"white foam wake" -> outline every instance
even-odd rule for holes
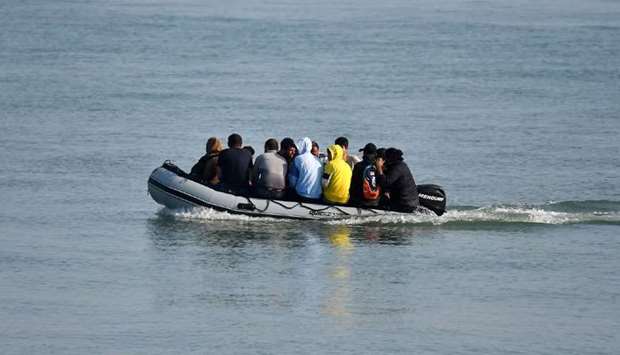
[[[332,224],[371,224],[375,223],[388,224],[427,224],[432,225],[455,224],[498,223],[508,223],[548,224],[552,225],[586,223],[620,223],[620,214],[616,212],[581,212],[577,213],[550,211],[539,208],[511,207],[483,207],[474,209],[450,210],[442,216],[426,215],[389,215],[333,221],[327,223]]]
[[[197,207],[192,209],[173,209],[163,208],[160,213],[167,216],[180,220],[201,222],[208,221],[227,221],[250,222],[265,222],[276,221],[276,219],[265,217],[254,217],[246,215],[236,214],[232,214],[227,212],[223,212],[208,208]]]
[[[495,224],[508,224],[515,223],[559,225],[564,224],[597,223],[620,224],[620,212],[569,212],[551,211],[536,207],[515,207],[493,206],[489,207],[456,209],[450,210],[442,216],[428,215],[407,215],[399,214],[365,217],[355,217],[347,219],[327,221],[321,222],[333,225],[384,224],[417,224],[434,225],[457,224],[476,224],[480,223]],[[295,220],[276,219],[265,217],[255,217],[218,211],[206,208],[198,208],[183,210],[172,210],[165,208],[160,213],[179,220],[202,222],[217,221],[229,221],[253,223],[278,223],[295,222]]]

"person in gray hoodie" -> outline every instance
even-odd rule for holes
[[[253,185],[254,195],[261,198],[272,199],[282,199],[285,197],[286,181],[286,176],[288,169],[288,165],[285,158],[278,154],[278,143],[276,139],[271,138],[266,141],[264,146],[265,152],[256,158],[251,176],[251,180]]]
[[[305,137],[296,144],[299,150],[299,154],[295,157],[289,170],[288,179],[291,188],[293,188],[302,201],[316,202],[321,200],[322,193],[322,188],[321,184],[323,172],[323,168],[319,159],[311,153],[312,149],[312,142],[309,137]]]

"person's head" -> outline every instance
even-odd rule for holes
[[[385,159],[385,153],[386,149],[384,148],[378,148],[376,152],[376,158],[378,158]]]
[[[285,137],[280,143],[280,149],[281,155],[282,155],[291,159],[297,154],[297,148],[292,138],[288,137]]]
[[[244,146],[243,149],[249,152],[252,157],[255,153],[255,151],[253,147],[248,145],[249,146]]]
[[[340,146],[345,150],[348,150],[349,142],[347,138],[341,136],[336,139],[334,143]]]
[[[266,139],[264,146],[264,150],[265,152],[272,151],[277,151],[278,149],[278,143],[276,139],[272,138],[271,138],[267,140]]]
[[[394,162],[402,161],[403,159],[403,153],[401,150],[394,148],[388,148],[385,152],[385,160],[387,164],[396,163]]]
[[[312,147],[311,152],[314,156],[319,157],[320,153],[320,151],[318,143],[316,141],[312,141]]]
[[[334,145],[330,145],[327,149],[328,154],[328,158],[331,162],[331,160],[344,159],[344,150],[341,146],[337,144],[332,144]]]
[[[312,141],[309,137],[306,137],[299,139],[296,145],[298,154],[301,155],[308,153],[311,153],[312,147]]]
[[[369,143],[365,145],[366,146],[358,151],[363,152],[363,157],[366,159],[371,161],[375,159],[377,155],[377,149],[376,145],[372,143]]]
[[[241,148],[243,143],[242,138],[239,134],[235,133],[232,133],[228,138],[228,147],[231,148]]]
[[[206,153],[209,154],[216,154],[223,150],[223,145],[221,141],[216,137],[211,137],[207,140],[206,147]]]

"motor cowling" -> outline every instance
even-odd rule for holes
[[[438,185],[430,184],[425,184],[421,185],[417,185],[417,187],[420,205],[429,209],[436,213],[439,217],[440,216],[445,213],[446,209],[447,198],[445,193],[443,189]]]

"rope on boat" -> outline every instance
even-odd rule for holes
[[[321,212],[332,208],[337,210],[341,213],[345,215],[351,215],[351,214],[343,210],[337,206],[328,206],[321,208],[315,209],[305,205],[300,202],[296,202],[295,205],[290,207],[276,200],[266,199],[267,203],[264,209],[258,209],[254,203],[253,203],[249,197],[244,196],[250,205],[251,204],[255,210],[261,213],[265,212],[269,208],[269,204],[272,203],[276,204],[288,210],[291,210],[299,206],[311,211],[316,212]],[[372,212],[377,213],[376,210]]]

